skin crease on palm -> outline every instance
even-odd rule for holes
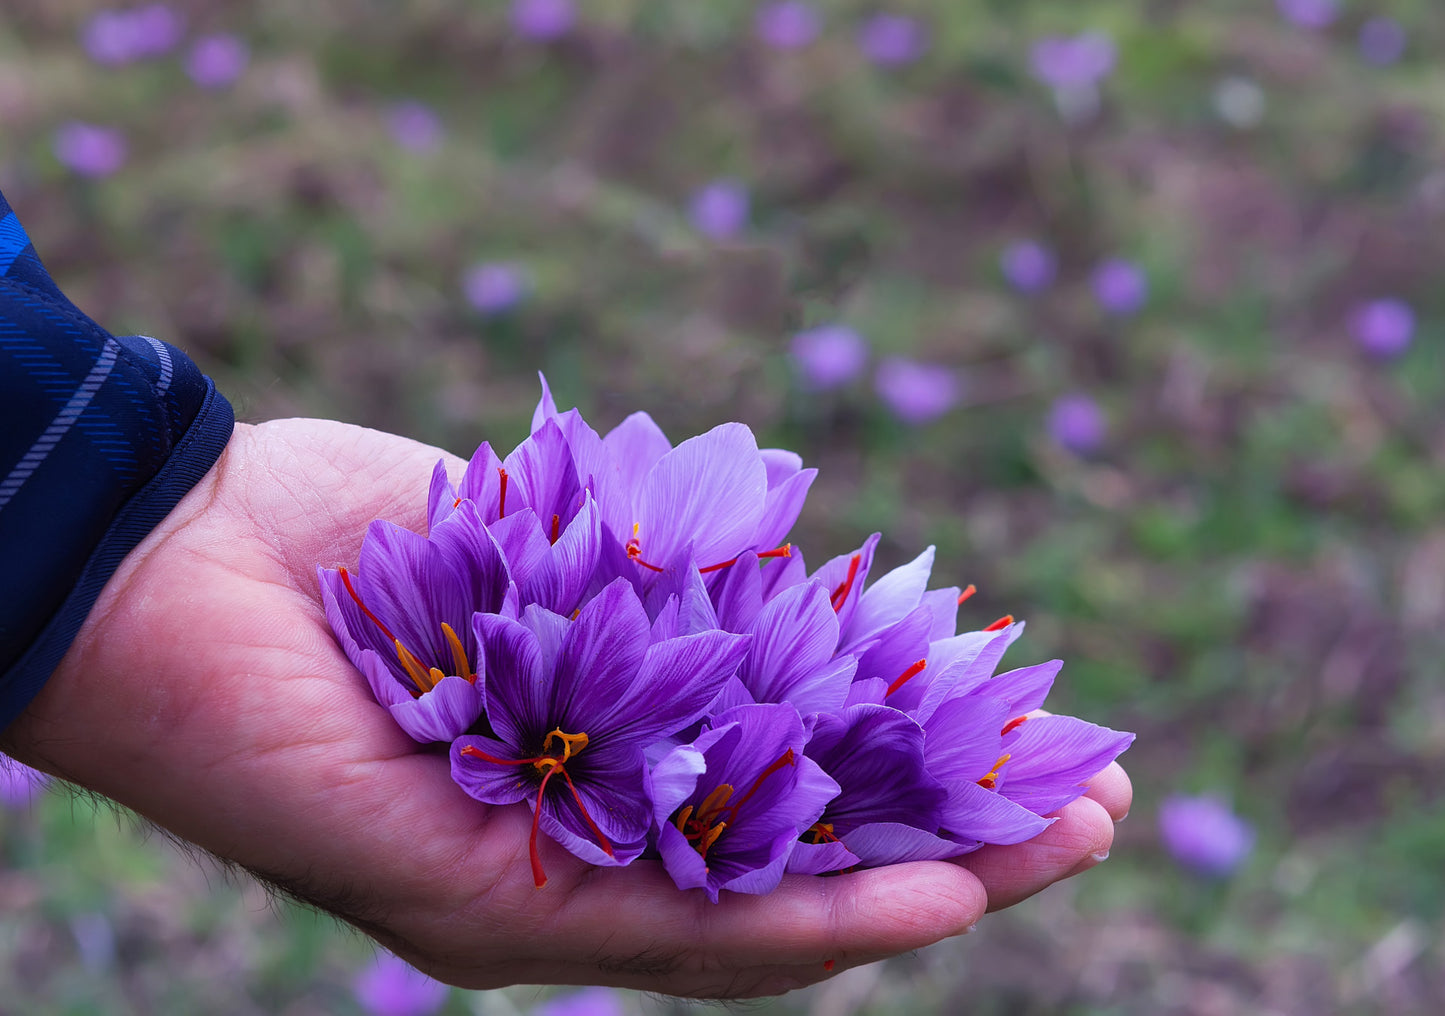
[[[728,894],[715,906],[699,891],[679,892],[656,861],[623,868],[590,868],[552,843],[543,843],[548,885],[535,889],[528,862],[529,812],[524,808],[490,808],[469,798],[451,781],[446,754],[416,744],[394,724],[334,642],[320,606],[315,567],[355,564],[367,523],[382,517],[423,532],[426,482],[441,451],[400,437],[324,420],[285,420],[238,428],[216,467],[120,566],[46,689],[4,733],[3,749],[23,761],[114,799],[174,833],[355,924],[419,968],[458,987],[489,988],[518,983],[605,984],[687,996],[739,998],[782,993],[846,969],[963,933],[984,916],[1097,863],[1131,802],[1129,779],[1114,764],[1036,840],[1014,847],[990,847],[954,862],[920,862],[826,878],[792,875],[765,897]],[[464,463],[447,455],[454,478]]]

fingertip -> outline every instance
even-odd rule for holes
[[[839,876],[833,903],[833,933],[839,940],[856,943],[855,949],[867,953],[892,954],[919,948],[948,937],[964,934],[976,924],[987,909],[988,897],[983,885],[973,873],[957,865],[938,861],[925,861],[890,866]]]
[[[1089,781],[1089,788],[1085,796],[1101,805],[1109,815],[1113,822],[1123,821],[1132,807],[1132,784],[1127,772],[1115,761]]]

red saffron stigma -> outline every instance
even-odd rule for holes
[[[830,972],[834,969],[835,963],[833,959],[824,960],[823,967],[825,971]]]
[[[975,584],[970,584],[962,590],[957,600],[957,604],[961,605],[975,594],[977,590]]]
[[[861,554],[854,554],[851,558],[846,578],[833,592],[830,598],[832,606],[836,613],[840,611],[850,592],[856,578],[861,562]]]
[[[926,668],[926,659],[919,659],[890,684],[885,693],[885,698],[901,688],[910,680]]]
[[[347,591],[358,607],[383,633],[390,641],[395,642],[399,641],[383,622],[366,607],[352,585],[347,569],[339,568],[339,575]]]
[[[1001,736],[1006,735],[1013,731],[1025,723],[1030,718],[1026,715],[1021,715],[1008,721],[1001,731]]]
[[[505,504],[508,486],[508,475],[505,469],[499,467],[498,471],[500,479],[499,508],[498,520],[505,517]]]
[[[560,516],[557,514],[553,514],[551,523],[550,542],[554,546],[560,536]]]
[[[735,822],[738,810],[758,791],[766,778],[786,766],[795,765],[795,754],[790,747],[780,758],[775,761],[757,778],[752,786],[742,799],[726,808],[729,824]]]
[[[791,558],[791,543],[770,550],[757,553],[758,559]],[[717,571],[731,566],[737,563],[739,557],[734,557],[733,559],[704,567],[698,569],[700,573],[705,574]]]
[[[639,535],[640,523],[634,523],[632,536],[626,544],[626,552],[628,559],[640,566],[656,572],[663,572],[663,568],[649,563],[642,559]]]
[[[1005,615],[984,628],[983,631],[988,632],[999,631],[1013,624],[1015,618],[1011,615]]]

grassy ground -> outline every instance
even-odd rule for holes
[[[1442,616],[1445,611],[1445,228],[1445,29],[1431,0],[1347,1],[1329,28],[1302,28],[1265,2],[899,0],[891,7],[926,24],[928,47],[915,63],[879,68],[860,55],[855,32],[875,4],[827,2],[818,40],[788,53],[755,38],[753,4],[580,0],[576,29],[552,43],[520,38],[503,3],[194,3],[186,36],[233,31],[250,45],[250,66],[230,88],[197,88],[177,53],[116,68],[97,65],[76,40],[97,5],[71,0],[7,0],[0,16],[0,182],[66,290],[103,323],[181,343],[217,378],[246,419],[319,414],[402,432],[467,453],[484,437],[506,447],[525,435],[539,370],[602,428],[643,407],[678,437],[736,418],[823,470],[799,531],[817,560],[880,528],[889,565],[936,543],[941,581],[978,584],[971,621],[1013,612],[1031,623],[1012,660],[1067,659],[1056,707],[1140,733],[1128,760],[1139,795],[1109,863],[950,943],[759,1008],[778,1013],[1437,1013],[1445,1003]],[[0,824],[0,990],[18,1012],[352,1012],[349,984],[366,946],[196,866],[107,813],[56,795]],[[959,405],[921,427],[898,421],[864,376],[834,392],[809,391],[786,355],[794,332],[834,321],[855,327],[873,352],[947,366],[961,385]],[[1179,869],[1160,847],[1154,810],[1175,790],[1224,794],[1259,831],[1255,854],[1231,880],[1207,883]],[[1030,75],[1030,47],[1041,36],[1087,30],[1110,36],[1119,58],[1095,96],[1058,96]],[[55,134],[70,120],[121,130],[129,155],[115,173],[87,179],[56,159]],[[1400,358],[1368,356],[1350,330],[1358,305],[1389,296],[1414,308],[1414,341]],[[1050,406],[1070,392],[1097,400],[1108,434],[1092,455],[1072,454],[1048,430]],[[726,177],[750,194],[746,227],[719,240],[688,218],[695,191]],[[508,313],[484,315],[465,300],[462,275],[480,261],[516,265],[526,294]],[[1091,293],[1091,272],[1107,258],[1127,258],[1146,274],[1149,297],[1137,314],[1109,314]],[[1017,293],[999,269],[1006,247],[1030,237],[1057,253],[1057,280],[1038,295]],[[415,152],[394,137],[389,117],[400,100],[425,102],[443,127],[436,149]],[[1403,58],[1384,66],[1363,58],[1356,33],[1373,16],[1392,16],[1406,32]],[[525,1012],[543,993],[523,990],[450,998],[448,1012]],[[627,1004],[662,1013],[670,1003],[629,997]]]

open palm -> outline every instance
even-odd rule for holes
[[[445,753],[416,744],[396,726],[334,642],[319,603],[315,567],[355,564],[366,525],[378,516],[424,532],[424,491],[440,451],[403,438],[327,421],[289,420],[238,428],[217,467],[129,557],[111,580],[64,661],[40,696],[5,733],[5,748],[18,758],[113,798],[182,837],[352,922],[430,974],[459,986],[481,988],[517,983],[609,984],[684,995],[734,997],[773,994],[822,979],[835,970],[906,951],[967,930],[982,915],[1093,864],[1129,805],[1128,778],[1114,765],[1039,839],[1017,847],[985,849],[959,863],[922,862],[828,878],[790,876],[769,896],[728,896],[715,907],[699,892],[679,892],[658,863],[641,861],[625,868],[591,868],[549,843],[542,847],[549,883],[535,889],[526,852],[531,816],[522,808],[487,808],[454,785]]]

